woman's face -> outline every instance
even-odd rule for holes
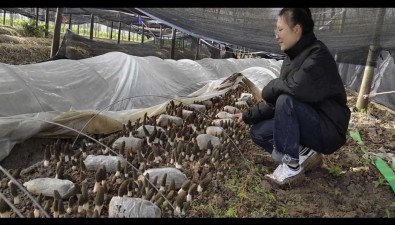
[[[302,32],[301,28],[299,24],[296,25],[292,28],[288,25],[286,20],[283,16],[279,16],[277,22],[276,38],[279,44],[282,51],[288,50],[289,49],[293,47],[299,40],[301,36]]]

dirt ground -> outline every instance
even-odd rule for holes
[[[221,180],[215,180],[209,185],[208,190],[194,200],[186,217],[342,217],[395,217],[395,194],[378,170],[366,156],[371,153],[395,153],[395,115],[388,111],[370,104],[366,114],[355,111],[356,95],[353,91],[348,91],[348,105],[353,110],[349,131],[359,130],[364,144],[359,144],[348,135],[346,144],[332,155],[324,156],[324,162],[321,168],[306,174],[306,178],[301,185],[282,188],[273,187],[263,179],[264,175],[273,171],[276,167],[270,155],[253,144],[247,135],[246,139],[247,144],[234,157],[239,160],[231,169],[226,172]],[[25,168],[41,160],[44,155],[40,145],[54,140],[30,139],[14,147],[11,155],[1,162],[1,165],[9,169],[20,167]],[[13,59],[25,58],[20,63],[27,63],[29,57],[17,57]],[[26,54],[21,49],[14,54]],[[5,177],[1,185],[5,191]],[[25,212],[32,205],[25,205]],[[17,60],[11,62],[17,64]]]
[[[271,156],[249,141],[243,153],[249,161],[248,166],[241,165],[241,168],[231,170],[224,184],[217,187],[213,198],[207,199],[207,203],[194,207],[195,212],[191,213],[191,217],[335,217],[395,217],[395,195],[388,184],[369,159],[364,158],[365,152],[375,153],[382,152],[394,152],[395,116],[387,111],[381,110],[370,104],[369,112],[370,116],[357,112],[353,112],[351,125],[349,130],[359,130],[364,144],[360,145],[348,135],[346,145],[331,155],[324,156],[323,167],[306,174],[306,178],[302,184],[294,187],[279,188],[273,187],[263,179],[263,175],[273,171],[277,165],[272,161]],[[349,90],[348,95],[348,104],[351,108],[355,105],[357,95]],[[379,119],[376,124],[369,123],[367,118],[373,118]],[[372,135],[372,130],[376,130],[377,135]]]

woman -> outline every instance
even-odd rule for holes
[[[326,45],[317,39],[313,31],[314,25],[310,10],[306,8],[284,8],[279,13],[275,35],[281,49],[287,56],[283,62],[279,78],[270,81],[262,90],[262,97],[264,101],[242,113],[236,114],[237,122],[251,124],[252,126],[250,132],[252,141],[272,154],[272,158],[280,164],[273,173],[264,176],[278,185],[302,180],[305,171],[313,170],[322,164],[322,154],[331,154],[345,144],[350,115],[350,111],[346,104],[347,100],[345,90],[334,60]]]

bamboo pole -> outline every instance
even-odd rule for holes
[[[45,21],[45,38],[48,38],[49,32],[48,33],[49,27],[49,8],[46,8]]]
[[[144,24],[142,24],[142,28],[141,41],[142,45],[144,42]]]
[[[61,28],[62,16],[63,8],[57,8],[55,23],[53,40],[52,43],[51,53],[51,57],[55,56],[59,48],[60,40],[60,34]]]
[[[195,60],[199,59],[198,58],[199,52],[199,38],[196,38],[196,47]]]
[[[113,22],[111,22],[111,27],[110,36],[110,40],[112,40],[113,28]]]
[[[368,103],[368,99],[365,99],[363,96],[370,93],[371,87],[372,82],[374,74],[374,68],[377,66],[376,63],[380,49],[380,39],[383,21],[386,12],[386,8],[381,8],[377,10],[376,24],[374,36],[372,44],[370,46],[366,64],[362,81],[356,105],[357,109],[362,110],[366,110]]]
[[[37,29],[38,27],[39,13],[39,8],[36,8],[36,22],[35,25]]]
[[[93,40],[93,36],[94,26],[94,16],[95,15],[91,14],[91,18],[90,29],[90,40]]]
[[[172,28],[172,37],[171,50],[171,54],[170,58],[173,59],[174,59],[175,47],[176,30],[175,28]]]
[[[130,42],[131,29],[131,25],[129,26],[128,37],[128,41]]]
[[[160,25],[160,39],[159,37],[160,44],[160,48],[164,47],[163,46],[163,42],[162,38],[163,40],[162,33],[162,25]]]
[[[118,39],[117,43],[120,44],[121,30],[121,22],[119,22],[118,33]]]
[[[69,14],[69,29],[72,30],[72,14]]]

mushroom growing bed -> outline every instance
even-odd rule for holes
[[[249,94],[248,87],[241,82],[237,87],[220,96],[201,102],[195,102],[191,105],[185,105],[171,100],[163,114],[149,117],[146,113],[142,118],[124,124],[123,130],[106,136],[94,135],[98,143],[89,138],[78,139],[73,146],[74,139],[60,139],[52,141],[45,146],[43,160],[29,167],[10,170],[16,180],[23,185],[51,217],[189,217],[189,210],[194,203],[199,204],[220,193],[220,186],[234,167],[241,163],[244,144],[249,131],[248,126],[241,126],[234,122],[234,114],[256,103],[255,99]],[[13,184],[9,183],[10,179],[2,174],[0,190],[12,203],[15,198],[19,198],[19,202],[14,203],[17,209],[26,217],[45,217],[31,199]],[[18,217],[14,211],[9,208],[5,202],[1,200],[0,213],[5,216]]]

